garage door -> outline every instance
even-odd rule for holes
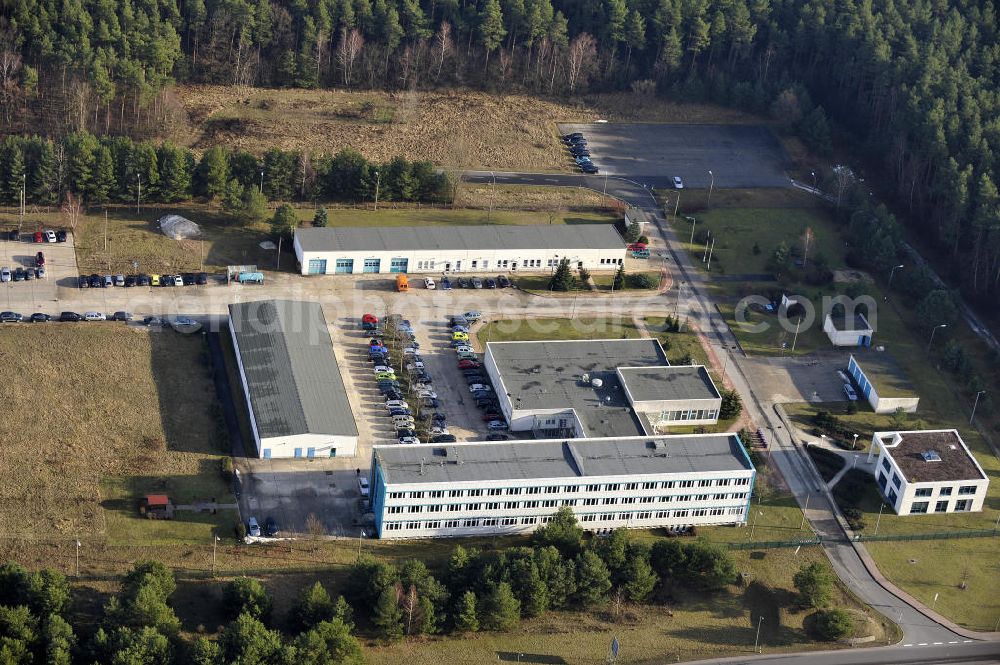
[[[353,259],[337,259],[335,265],[335,272],[339,274],[347,273],[348,274],[353,273]]]
[[[308,263],[308,274],[326,274],[327,261],[324,259],[310,259]]]
[[[364,259],[363,272],[366,273],[380,273],[380,259]]]
[[[408,268],[408,259],[404,258],[392,258],[390,265],[390,273],[406,273]]]

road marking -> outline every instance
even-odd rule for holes
[[[949,644],[956,644],[959,642],[957,641],[950,641]]]
[[[944,643],[942,642],[934,642],[933,645],[941,645]]]
[[[964,643],[971,643],[975,640],[963,640]]]
[[[904,644],[903,647],[911,647],[914,645],[912,644]]]
[[[929,644],[927,643],[918,643],[918,646],[926,646]]]

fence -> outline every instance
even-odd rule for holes
[[[778,541],[761,541],[739,542],[731,542],[727,544],[729,549],[738,550],[761,549],[788,548],[803,546],[812,546],[822,544],[822,539],[817,536],[809,539],[802,539]]]
[[[982,529],[978,530],[969,530],[922,533],[896,534],[884,534],[880,535],[868,534],[858,534],[853,539],[858,542],[871,541],[905,541],[938,540],[970,538],[985,537],[995,537],[1000,535],[1000,531],[996,529]]]

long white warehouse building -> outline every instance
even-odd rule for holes
[[[604,532],[621,527],[678,529],[696,525],[745,523],[756,471],[735,433],[648,437],[636,436],[610,438],[374,446],[370,471],[372,503],[378,536],[384,538],[476,536],[530,532],[547,523],[560,507],[569,506],[587,531]]]
[[[302,228],[295,231],[294,249],[302,274],[414,273],[528,271],[552,270],[562,259],[569,259],[572,269],[615,270],[626,257],[626,244],[613,225],[608,223],[589,224],[520,226],[498,225],[407,227]]]

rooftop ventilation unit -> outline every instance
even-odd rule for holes
[[[595,388],[601,388],[603,385],[603,380],[599,378],[595,378],[590,381],[591,385]]]
[[[941,457],[937,452],[932,450],[928,450],[921,453],[922,459],[926,462],[941,462]]]

